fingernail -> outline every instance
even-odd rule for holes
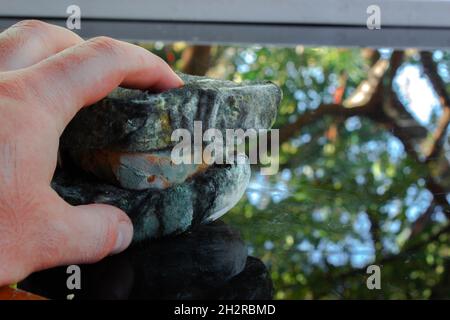
[[[117,254],[123,251],[128,247],[131,242],[133,235],[133,227],[131,223],[127,222],[119,222],[118,229],[118,233],[116,241],[114,248],[111,253],[112,255]]]

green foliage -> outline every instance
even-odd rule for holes
[[[414,238],[409,237],[413,223],[429,206],[432,196],[425,186],[425,177],[430,174],[427,167],[408,157],[401,142],[378,124],[364,118],[354,117],[344,121],[326,116],[304,127],[281,146],[280,159],[282,167],[279,174],[269,177],[258,176],[256,167],[255,178],[244,198],[224,219],[228,224],[238,227],[249,247],[250,254],[262,259],[269,268],[274,282],[275,298],[385,298],[389,299],[410,298],[418,299],[435,298],[450,298],[449,264],[450,252],[448,232],[438,233],[449,225],[438,206],[432,216],[432,224]],[[345,96],[349,95],[366,76],[371,64],[359,49],[250,47],[215,47],[211,75],[238,81],[261,79],[274,81],[282,88],[284,96],[275,127],[280,128],[323,103],[330,103],[342,77],[346,78]],[[364,267],[372,262],[382,265],[382,290],[368,290],[366,286],[367,275]],[[178,67],[183,45],[164,47],[156,52],[167,59],[167,53],[174,57],[171,65]],[[443,71],[450,63],[449,53],[436,54]]]

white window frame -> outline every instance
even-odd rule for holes
[[[450,48],[450,0],[159,0],[33,0],[0,0],[0,29],[5,28],[16,21],[29,18],[40,19],[64,25],[67,17],[66,10],[69,5],[77,5],[81,8],[82,28],[78,32],[85,37],[104,35],[130,40],[153,40],[172,41],[183,40],[196,43],[249,43],[291,45],[301,44],[311,45],[393,47]],[[381,8],[381,30],[369,30],[366,26],[368,6],[376,4]]]

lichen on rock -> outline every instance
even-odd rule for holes
[[[271,82],[246,82],[239,84],[227,81],[185,75],[181,75],[185,83],[183,87],[169,90],[161,93],[119,88],[97,103],[81,110],[68,125],[61,138],[60,147],[61,162],[52,182],[52,186],[60,196],[73,205],[93,203],[104,203],[114,205],[125,211],[131,218],[135,227],[134,241],[171,235],[185,231],[194,225],[214,221],[234,206],[244,193],[250,177],[250,167],[248,159],[241,164],[173,164],[169,153],[176,143],[170,139],[174,129],[186,129],[193,134],[195,121],[201,121],[204,131],[213,127],[225,134],[225,129],[268,129],[273,124],[281,98],[281,90]]]

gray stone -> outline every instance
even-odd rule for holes
[[[194,225],[210,222],[223,215],[237,203],[244,193],[250,177],[250,167],[248,163],[222,166],[213,166],[204,172],[182,183],[163,190],[128,190],[109,184],[102,183],[80,173],[75,175],[60,169],[56,171],[52,184],[53,189],[63,198],[72,205],[79,205],[93,203],[101,203],[113,205],[122,209],[130,216],[134,226],[134,242],[182,233]]]
[[[244,163],[227,165],[185,164],[175,165],[170,159],[170,151],[177,142],[171,141],[172,132],[176,129],[186,129],[193,133],[195,120],[202,121],[204,131],[211,128],[219,129],[225,137],[225,129],[269,129],[274,122],[282,92],[277,86],[269,82],[236,83],[200,77],[181,75],[186,84],[182,87],[159,93],[119,88],[99,102],[80,111],[69,124],[61,137],[60,146],[60,165],[51,184],[57,193],[71,204],[105,203],[119,207],[131,217],[135,229],[134,242],[181,233],[195,225],[216,220],[234,206],[243,195],[250,177],[250,166],[247,158]]]
[[[85,150],[90,149],[112,150],[126,152],[148,152],[171,147],[175,144],[171,139],[172,132],[176,129],[185,128],[193,133],[194,121],[202,121],[204,131],[210,128],[215,128],[222,131],[225,136],[225,129],[269,129],[275,120],[281,97],[281,91],[278,86],[270,82],[245,82],[238,84],[234,82],[180,74],[185,83],[183,87],[170,90],[156,94],[145,91],[119,88],[111,93],[108,97],[94,105],[81,110],[70,123],[62,135],[61,142],[61,148]]]

